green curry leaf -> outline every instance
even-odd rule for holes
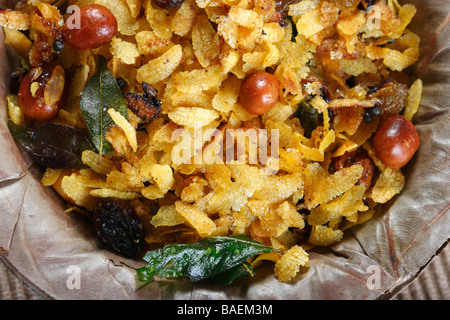
[[[196,282],[204,279],[213,277],[225,272],[230,272],[222,277],[219,282],[228,284],[240,275],[249,274],[253,273],[246,263],[246,260],[262,252],[271,252],[273,248],[265,246],[258,242],[250,239],[246,236],[240,235],[234,236],[226,236],[206,238],[194,243],[186,244],[175,244],[167,245],[163,248],[147,252],[143,258],[149,265],[137,269],[140,281],[151,281],[155,275],[161,277],[173,278],[180,277],[189,277],[192,282]],[[246,268],[248,272],[243,272]]]
[[[224,286],[231,284],[234,280],[242,276],[247,275],[254,276],[254,272],[252,267],[251,264],[246,261],[239,265],[238,265],[220,273],[214,276],[209,279],[212,283],[219,285]]]
[[[82,162],[82,152],[85,150],[94,150],[94,147],[87,132],[76,129],[70,126],[54,123],[49,123],[29,128],[25,126],[15,124],[10,120],[8,120],[8,127],[15,140],[18,141],[36,163],[42,166],[57,169],[80,169],[89,167]]]
[[[81,114],[88,128],[92,141],[100,154],[104,154],[113,151],[112,146],[106,141],[105,137],[106,133],[113,123],[113,121],[107,112],[110,107],[116,110],[126,118],[128,118],[128,110],[126,101],[115,79],[108,68],[106,59],[101,55],[99,59],[97,72],[90,78],[82,92],[80,104]]]

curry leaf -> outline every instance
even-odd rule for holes
[[[29,128],[25,126],[15,124],[9,119],[8,127],[15,140],[17,140],[35,162],[42,166],[57,169],[79,169],[88,167],[81,160],[82,152],[87,149],[92,150],[95,148],[89,136],[86,132],[76,129],[70,126],[53,123],[49,123],[39,126]]]
[[[218,285],[225,286],[230,284],[236,279],[242,276],[247,275],[254,276],[254,272],[252,267],[251,264],[246,261],[240,265],[238,265],[218,274],[209,279],[211,280],[210,281]]]
[[[250,258],[260,253],[272,251],[272,248],[265,246],[258,242],[250,239],[246,236],[240,235],[234,236],[226,236],[206,238],[194,243],[186,244],[175,244],[167,245],[163,248],[147,252],[143,258],[149,265],[137,269],[140,281],[150,281],[155,276],[172,278],[181,277],[189,277],[191,281],[195,282],[218,275],[231,269],[231,273],[224,278],[223,282],[229,283],[238,276],[245,274],[240,267]]]
[[[107,112],[110,107],[116,110],[126,118],[128,118],[128,113],[127,104],[118,85],[116,80],[113,76],[108,68],[106,59],[100,55],[99,59],[97,72],[90,78],[82,92],[80,104],[81,114],[86,123],[93,142],[100,154],[104,154],[113,151],[112,146],[106,141],[105,137],[106,133],[113,123],[113,121]]]

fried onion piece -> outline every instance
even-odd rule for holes
[[[144,90],[144,94],[140,95],[136,93],[129,92],[124,94],[125,97],[128,103],[128,108],[140,118],[145,121],[149,121],[158,116],[161,110],[161,101],[157,97],[157,91],[147,83],[143,81],[142,85]]]

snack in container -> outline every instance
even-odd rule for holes
[[[411,76],[407,69],[418,62],[420,38],[407,28],[416,12],[415,6],[394,1],[302,1],[282,7],[273,1],[214,1],[154,2],[101,0],[60,4],[35,1],[0,11],[0,22],[4,27],[7,43],[21,57],[23,71],[18,94],[8,95],[9,127],[12,135],[44,170],[41,183],[53,187],[68,203],[67,212],[77,211],[91,218],[103,245],[119,255],[145,260],[149,265],[137,269],[141,281],[151,281],[155,277],[189,277],[193,282],[211,278],[228,283],[243,275],[253,275],[263,260],[273,261],[275,275],[280,282],[289,282],[308,267],[310,249],[340,243],[347,229],[369,221],[379,208],[403,190],[406,179],[401,169],[414,155],[420,143],[412,121],[421,101],[422,81]],[[81,28],[97,28],[96,22],[84,26],[83,18],[90,9],[106,12],[106,39],[84,43],[86,38],[67,26],[77,17],[63,12],[69,4],[81,8]],[[383,133],[389,134],[389,123],[395,116],[412,130],[398,131],[392,142],[393,149],[403,148],[406,160],[398,160],[395,151],[388,153]],[[52,111],[42,116],[42,103]],[[213,256],[234,249],[234,255]]]

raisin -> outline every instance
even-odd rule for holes
[[[352,88],[356,86],[356,83],[355,78],[356,77],[352,76],[350,78],[346,80],[346,85],[350,88]]]
[[[374,88],[369,92],[367,98],[369,99],[376,98],[381,101],[377,105],[380,109],[380,114],[382,120],[386,119],[393,115],[399,114],[403,109],[405,105],[408,95],[408,88],[406,85],[394,82],[390,82]]]
[[[300,1],[296,0],[276,0],[275,3],[277,12],[279,12],[283,17],[287,17],[288,15],[289,10],[289,6],[298,2]]]
[[[381,115],[381,110],[380,106],[376,105],[375,106],[369,109],[370,114],[375,117]]]
[[[330,165],[329,170],[331,174],[344,168],[347,168],[353,165],[358,164],[363,167],[363,172],[361,177],[357,183],[357,185],[363,184],[367,190],[371,185],[373,176],[376,170],[376,169],[372,161],[364,149],[360,148],[353,151],[347,152],[341,156],[333,159]]]
[[[360,4],[359,4],[357,8],[359,9],[357,10],[363,10],[367,9],[371,6],[375,4],[376,0],[362,0]]]
[[[380,106],[376,104],[374,107],[364,109],[363,120],[364,122],[369,123],[376,117],[380,116],[381,114],[381,110]]]
[[[173,8],[181,6],[181,4],[185,1],[183,0],[154,0],[153,2],[160,7],[160,8],[165,9]]]
[[[373,118],[372,115],[369,110],[365,109],[364,112],[363,116],[363,120],[365,123],[369,123],[372,122]]]
[[[58,39],[54,41],[52,47],[54,51],[59,52],[63,50],[64,48],[64,42],[61,40]]]
[[[120,89],[124,89],[127,85],[127,83],[125,79],[121,78],[117,78],[116,80],[118,85]]]
[[[100,239],[104,242],[108,249],[123,256],[131,258],[137,257],[143,247],[145,233],[142,224],[135,211],[128,203],[121,199],[101,199],[93,213],[95,228]]]

